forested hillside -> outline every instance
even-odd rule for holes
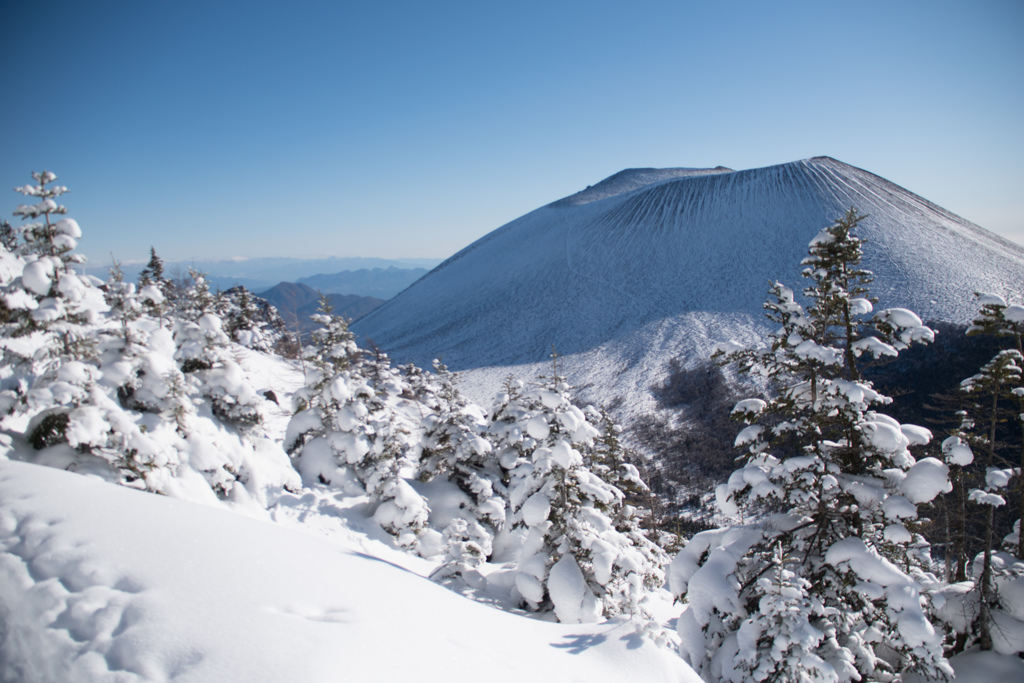
[[[196,270],[183,285],[168,278],[156,253],[134,283],[115,264],[106,280],[82,274],[77,248],[84,231],[59,202],[66,189],[47,171],[17,190],[29,198],[0,232],[0,320],[2,340],[0,462],[0,680],[249,680],[259,664],[281,671],[271,638],[317,645],[301,655],[301,669],[314,677],[336,660],[332,644],[349,653],[354,676],[373,676],[398,646],[434,666],[474,651],[500,679],[662,680],[940,680],[954,673],[1020,672],[1024,638],[1024,544],[1020,544],[1024,304],[994,293],[976,295],[964,342],[959,328],[927,325],[866,267],[863,215],[849,208],[789,256],[798,266],[795,281],[772,280],[764,307],[769,323],[762,337],[720,341],[700,368],[678,363],[653,390],[662,410],[680,410],[674,423],[649,421],[645,457],[631,449],[610,405],[581,400],[557,346],[540,375],[504,377],[484,406],[468,398],[444,363],[395,365],[382,349],[361,349],[345,318],[323,297],[308,344],[297,344],[273,307],[259,305],[244,287],[217,294]],[[454,593],[511,614],[492,619],[494,650],[451,615],[470,614]],[[442,640],[396,627],[396,602],[415,601],[406,611],[455,634]],[[217,604],[217,630],[188,629],[202,603]],[[716,510],[686,527],[687,508],[711,506]],[[259,580],[238,569],[240,556],[259,567]],[[43,467],[91,477],[82,486]],[[289,547],[315,559],[297,570]],[[521,663],[537,658],[550,668],[525,672]],[[475,680],[480,671],[459,669],[452,680]],[[886,392],[912,397],[902,409]],[[115,484],[137,494],[102,492]],[[375,573],[367,562],[396,565]]]

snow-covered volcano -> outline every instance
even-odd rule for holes
[[[509,371],[527,380],[537,369],[510,367],[545,363],[553,344],[563,357],[570,379],[604,401],[617,394],[641,402],[672,356],[691,362],[709,355],[714,344],[727,338],[752,339],[766,329],[761,309],[771,279],[802,287],[799,263],[811,239],[852,206],[868,215],[857,233],[866,240],[865,263],[877,275],[873,290],[884,306],[908,307],[927,320],[966,322],[975,310],[973,291],[1016,292],[1024,281],[1024,249],[983,229],[882,178],[828,157],[817,158],[741,172],[727,169],[636,169],[623,171],[583,191],[536,210],[496,230],[456,254],[392,300],[356,323],[354,329],[400,360],[426,364],[439,354],[452,369],[468,372],[470,392],[485,398]]]

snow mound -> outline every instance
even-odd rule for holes
[[[583,625],[560,625],[532,620],[465,599],[409,570],[370,555],[360,546],[215,508],[123,488],[92,478],[31,464],[0,460],[0,681],[221,681],[478,681],[483,674],[489,681],[700,681],[672,652],[656,647],[622,620]]]

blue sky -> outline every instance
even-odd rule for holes
[[[683,2],[650,1],[474,2],[71,2],[3,3],[0,69],[0,187],[25,184],[31,170],[54,170],[71,191],[64,202],[86,232],[81,247],[93,263],[146,258],[150,244],[167,259],[274,256],[445,257],[518,216],[628,167],[717,166],[747,169],[826,154],[881,175],[982,226],[1024,244],[1024,4],[1018,0],[959,2]],[[11,191],[6,215],[21,198]]]

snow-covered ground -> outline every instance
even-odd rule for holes
[[[133,490],[100,479],[18,460],[30,455],[14,433],[0,434],[0,683],[132,681],[466,681],[695,682],[700,680],[678,655],[672,641],[659,645],[622,617],[594,624],[559,624],[534,618],[514,609],[498,591],[464,589],[461,595],[428,579],[438,562],[401,551],[368,513],[364,496],[347,496],[337,488],[308,486],[294,493],[279,489],[269,495],[268,510],[245,498],[229,504],[207,495],[197,502]],[[254,389],[273,389],[287,406],[286,395],[303,384],[297,363],[238,348],[238,359]],[[1024,680],[1024,661],[995,653],[968,652],[951,660],[960,682]],[[657,599],[647,606],[670,632],[683,607]],[[283,434],[289,410],[267,410],[264,434]]]
[[[399,550],[368,512],[365,496],[347,496],[338,488],[307,486],[293,493],[268,485],[261,500],[245,495],[224,503],[200,487],[176,486],[174,498],[124,488],[101,479],[25,462],[35,456],[18,436],[18,419],[0,437],[0,682],[127,681],[465,681],[484,679],[496,681],[697,681],[697,677],[676,655],[671,641],[658,645],[625,619],[582,625],[563,625],[530,617],[514,609],[500,590],[453,592],[427,578],[439,564]],[[265,453],[263,481],[286,481],[281,443],[290,415],[288,396],[304,383],[298,363],[235,346],[235,357],[255,391],[274,390],[282,407],[266,402],[260,433]],[[654,607],[668,634],[680,608],[665,600]],[[443,514],[442,496],[435,496],[438,514]]]
[[[532,619],[485,595],[462,596],[426,579],[437,564],[400,551],[371,518],[360,501],[327,488],[306,489],[295,494],[281,491],[268,512],[221,503],[203,504],[128,489],[91,477],[0,457],[0,679],[3,683],[85,681],[425,681],[651,681],[693,682],[700,681],[671,648],[659,647],[622,618],[595,624],[565,625]],[[952,660],[959,682],[1024,681],[1024,662],[1016,657],[970,651]],[[294,367],[265,359],[259,368],[273,378],[278,391],[296,382]],[[679,606],[660,605],[662,621],[671,628]],[[2,436],[0,449],[7,456],[19,456],[10,436]]]
[[[126,489],[97,479],[25,463],[0,460],[0,680],[7,681],[451,681],[697,681],[673,652],[659,648],[621,621],[584,625],[561,625],[534,620],[467,599],[428,580],[422,574],[428,564],[353,534],[323,533],[330,526],[312,520],[330,513],[312,508],[303,515],[280,514],[281,523],[249,518],[227,510]]]

